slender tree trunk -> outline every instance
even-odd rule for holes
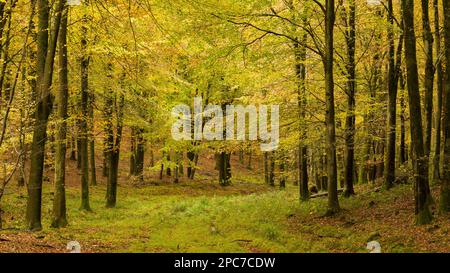
[[[429,197],[427,192],[428,178],[428,161],[425,151],[422,125],[421,108],[417,62],[416,51],[416,39],[414,27],[414,0],[402,0],[402,8],[404,21],[405,55],[407,74],[407,81],[409,101],[409,107],[411,119],[410,129],[411,135],[411,143],[413,151],[414,181],[415,210],[416,224],[425,224],[431,222],[432,216],[429,207]]]
[[[446,74],[445,75],[446,79],[445,84],[445,99],[444,124],[443,132],[444,136],[443,169],[443,175],[441,180],[440,203],[440,211],[444,213],[450,212],[450,1],[443,1],[444,28],[445,46]]]
[[[227,152],[224,151],[219,153],[218,159],[219,171],[219,184],[222,186],[227,186],[231,184],[231,169],[230,160],[231,154]]]
[[[180,152],[179,157],[179,166],[178,170],[179,172],[179,176],[183,176],[184,174],[184,153],[182,152]],[[145,145],[144,148],[145,150]]]
[[[169,164],[166,168],[166,175],[170,177],[171,175],[171,167],[170,169]],[[171,160],[170,151],[169,151],[166,156],[166,160],[169,162],[171,162]]]
[[[271,152],[270,155],[270,161],[268,173],[268,184],[271,186],[275,186],[275,156],[274,152]]]
[[[155,165],[154,160],[154,153],[152,147],[150,150],[150,166],[153,167],[154,167],[154,163]]]
[[[1,24],[0,37],[3,40],[0,44],[1,53],[3,62],[1,67],[0,80],[0,98],[4,99],[4,101],[9,101],[10,85],[10,81],[9,77],[10,73],[8,66],[9,52],[11,37],[12,12],[15,4],[11,1],[9,6],[6,10],[2,16]],[[6,25],[7,23],[6,35],[2,36]]]
[[[113,208],[116,206],[117,198],[117,186],[118,174],[119,152],[117,151],[112,151],[110,156],[109,157],[109,164],[108,162],[109,168],[107,186],[106,207],[109,208]]]
[[[83,15],[83,24],[81,28],[82,37],[81,40],[81,51],[82,57],[80,66],[81,68],[81,89],[80,87],[81,95],[81,99],[80,104],[81,108],[80,133],[78,137],[80,141],[79,151],[79,155],[81,159],[81,209],[89,211],[91,210],[89,202],[89,165],[88,142],[88,120],[89,112],[88,108],[89,98],[89,57],[87,54],[87,42],[86,37],[87,29],[86,25],[87,15]]]
[[[68,113],[67,109],[68,103],[68,68],[67,35],[68,11],[67,5],[63,10],[63,14],[61,20],[61,29],[59,35],[59,77],[59,91],[56,97],[57,103],[57,112],[58,122],[56,136],[55,170],[55,190],[53,204],[53,217],[51,226],[55,228],[65,227],[68,224],[66,214],[65,180],[66,145],[67,133],[67,121]]]
[[[92,186],[96,186],[97,184],[96,172],[95,153],[95,141],[91,134],[91,138],[89,141],[89,153],[90,157],[89,161],[90,167],[90,175],[91,173],[90,183]]]
[[[41,207],[42,185],[44,166],[45,150],[45,146],[47,135],[48,118],[52,108],[52,98],[50,90],[52,79],[54,59],[61,18],[61,14],[65,1],[61,0],[57,1],[56,15],[53,21],[54,23],[50,43],[48,42],[49,35],[48,31],[49,25],[49,13],[47,0],[38,0],[38,10],[39,18],[37,44],[38,49],[37,56],[37,89],[35,117],[35,121],[33,133],[33,138],[30,161],[31,162],[28,186],[27,214],[26,212],[27,225],[30,230],[42,230],[41,219]]]
[[[20,108],[19,112],[20,112],[19,138],[19,150],[22,154],[18,168],[19,173],[18,177],[17,186],[20,187],[25,187],[25,167],[27,154],[26,139],[26,128],[25,130],[26,122],[26,112],[24,108]],[[22,94],[21,98],[22,102],[27,102],[26,95],[26,83],[27,71],[25,65],[22,69],[22,80],[21,78],[22,86]]]
[[[268,158],[268,152],[264,152],[264,171],[265,183],[268,184],[269,184],[269,175]]]
[[[399,77],[401,94],[400,103],[401,110],[400,117],[400,123],[401,121],[400,128],[400,162],[402,165],[406,163],[408,159],[407,155],[406,138],[406,113],[405,92],[405,80],[403,74],[403,72],[400,72]]]
[[[76,138],[77,154],[77,158],[76,156],[77,162],[77,169],[80,170],[81,170],[82,166],[82,150],[81,146],[82,146],[81,140],[82,128],[81,130],[82,124],[82,122],[80,118],[77,118],[77,133]],[[81,108],[81,101],[80,101],[77,104],[77,106],[80,110]]]
[[[283,155],[283,157],[279,165],[280,175],[280,188],[283,189],[286,187],[286,175],[285,170],[286,166],[286,162]]]
[[[103,171],[102,173],[104,177],[108,178],[110,169],[109,165],[110,159],[114,144],[113,118],[113,102],[114,104],[113,95],[113,91],[111,85],[105,89],[104,100],[104,125],[103,154]],[[111,63],[109,63],[107,68],[108,72],[107,76],[112,84],[113,78],[112,74],[113,68]]]
[[[190,177],[193,177],[193,171],[195,167],[194,165],[195,153],[192,151],[188,151],[187,154],[188,162],[187,173],[187,177],[191,179],[193,179]]]
[[[354,149],[354,143],[356,130],[355,123],[355,109],[356,103],[355,99],[356,87],[356,63],[355,59],[356,43],[356,4],[355,0],[349,0],[349,10],[346,21],[348,21],[348,30],[346,31],[347,59],[347,115],[346,119],[345,142],[344,159],[345,163],[344,180],[344,196],[348,197],[355,194],[353,185],[354,183],[353,179],[355,170]]]
[[[439,56],[441,53],[441,42],[440,27],[439,4],[439,0],[433,0],[434,15],[435,45],[437,60],[436,64],[437,82],[436,96],[435,125],[434,153],[433,162],[433,181],[438,182],[440,179],[440,170],[441,138],[442,134],[441,133],[443,98],[444,89],[443,82],[444,77],[441,58]]]
[[[164,164],[162,163],[161,162],[159,176],[159,180],[162,180],[163,179],[164,169]]]
[[[89,157],[90,171],[91,176],[90,179],[90,183],[92,186],[96,186],[97,184],[96,169],[95,150],[94,123],[95,123],[94,118],[94,111],[95,95],[93,90],[89,90],[89,102],[88,106],[89,116],[89,153],[90,159]]]
[[[78,160],[76,158],[76,145],[75,138],[72,134],[70,137],[70,146],[71,150],[70,157],[69,159],[73,161],[74,161]]]
[[[308,148],[305,142],[307,137],[305,121],[306,115],[305,109],[306,107],[306,52],[307,34],[305,33],[300,39],[294,42],[295,64],[296,79],[297,85],[297,94],[298,116],[300,124],[300,137],[298,141],[298,159],[297,164],[299,187],[299,192],[300,200],[305,201],[309,200],[308,180],[307,159],[307,154]],[[304,16],[306,16],[306,10],[303,10]],[[302,22],[305,26],[305,21]]]
[[[143,136],[143,130],[141,129],[137,129],[136,140],[135,158],[134,156],[135,164],[135,176],[137,176],[139,180],[143,180],[144,161],[145,145],[144,139]]]
[[[196,153],[194,155],[193,163],[193,167],[191,173],[190,179],[193,180],[195,175],[195,173],[197,169],[197,167],[199,155],[200,154]]]
[[[109,160],[108,167],[109,170],[107,184],[106,207],[111,208],[115,207],[116,203],[117,195],[117,189],[118,173],[120,154],[120,146],[122,137],[123,123],[124,98],[123,94],[120,94],[118,100],[114,105],[116,105],[117,120],[116,129],[115,139],[113,140],[113,146],[109,156]]]
[[[130,140],[131,146],[130,165],[130,176],[134,176],[136,173],[135,168],[136,170],[136,163],[135,159],[136,149],[136,130],[133,126],[133,128],[131,128],[131,136]]]
[[[389,189],[392,187],[395,181],[395,169],[396,165],[395,161],[396,157],[396,141],[397,119],[397,105],[398,85],[402,54],[403,37],[402,33],[399,38],[397,51],[395,51],[394,32],[394,13],[392,0],[388,0],[388,8],[389,12],[388,16],[389,28],[388,32],[389,48],[389,57],[388,80],[388,111],[387,148],[386,162],[384,180],[384,188]]]
[[[328,190],[328,206],[327,215],[331,215],[334,214],[340,210],[337,187],[337,173],[336,150],[336,131],[335,116],[334,93],[333,61],[334,51],[333,30],[334,32],[335,14],[335,0],[326,0],[325,36],[325,48],[324,65],[326,97],[326,140],[327,162]]]
[[[175,153],[175,161],[176,165],[174,169],[173,182],[174,183],[176,184],[179,183],[179,169],[180,157],[178,153]]]
[[[424,47],[426,59],[425,68],[425,97],[424,101],[425,113],[425,130],[424,143],[425,155],[429,158],[431,147],[432,128],[433,106],[433,91],[434,77],[435,69],[434,71],[433,48],[433,35],[431,31],[431,26],[429,16],[429,0],[422,0],[422,15],[423,37]]]

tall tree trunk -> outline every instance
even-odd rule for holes
[[[90,172],[91,176],[90,179],[90,183],[92,186],[96,186],[97,184],[95,158],[95,142],[93,138],[92,137],[89,141],[89,153],[90,157],[89,161],[90,167]]]
[[[90,124],[89,133],[89,151],[90,159],[89,157],[90,171],[91,176],[90,180],[90,184],[94,186],[97,185],[96,169],[95,150],[94,126],[94,106],[95,96],[93,90],[90,90],[89,97],[89,120]]]
[[[136,151],[136,129],[137,128],[133,127],[131,129],[131,134],[130,143],[131,147],[130,160],[130,176],[134,176],[136,173],[135,169],[136,165],[135,157]]]
[[[264,152],[264,173],[265,183],[268,184],[269,184],[269,170],[268,163],[269,165],[268,160],[269,160],[268,157],[268,152]]]
[[[104,109],[103,113],[104,123],[103,131],[104,129],[103,150],[103,171],[102,173],[104,177],[108,178],[110,169],[109,166],[110,158],[114,144],[113,117],[113,102],[114,104],[113,95],[113,90],[111,86],[109,86],[105,89],[104,98]],[[107,76],[112,84],[113,81],[113,68],[112,63],[109,63],[107,68],[108,74]]]
[[[76,158],[76,146],[75,137],[72,135],[71,135],[69,140],[70,142],[70,149],[71,149],[70,153],[70,157],[69,159],[73,161],[74,161],[78,160]]]
[[[219,173],[219,184],[222,186],[227,186],[231,184],[231,167],[230,162],[231,154],[225,151],[221,151],[223,152],[220,152],[218,157]]]
[[[61,20],[61,27],[59,35],[59,89],[56,97],[57,103],[57,112],[58,122],[56,136],[55,170],[55,188],[53,204],[53,217],[51,226],[55,228],[65,227],[68,224],[66,214],[65,178],[66,146],[67,133],[68,101],[68,63],[67,40],[68,6],[63,9],[63,14]]]
[[[188,162],[187,173],[187,177],[191,179],[192,179],[195,167],[194,165],[195,153],[192,151],[188,151],[187,154]]]
[[[89,92],[89,57],[87,54],[87,39],[86,37],[87,29],[86,25],[87,21],[87,15],[84,15],[82,21],[81,34],[82,32],[81,43],[81,54],[82,54],[80,67],[81,75],[81,99],[80,103],[81,109],[80,131],[79,140],[80,140],[79,155],[81,159],[81,209],[89,211],[91,210],[89,202],[89,166],[88,143],[88,120],[89,112],[88,108]]]
[[[268,184],[271,186],[275,186],[275,156],[274,152],[271,152],[270,155],[270,160],[268,172]]]
[[[346,120],[345,141],[344,159],[345,163],[344,180],[344,196],[348,197],[355,194],[353,185],[355,181],[353,181],[355,169],[354,155],[355,127],[355,112],[356,74],[356,64],[355,60],[356,42],[356,4],[355,0],[349,0],[349,11],[346,20],[348,25],[348,29],[345,36],[346,40],[347,50],[347,112]]]
[[[434,153],[433,162],[433,181],[437,182],[440,178],[440,170],[441,138],[442,134],[441,133],[443,97],[444,90],[443,81],[444,77],[441,58],[439,57],[441,54],[441,42],[440,27],[439,4],[439,0],[433,0],[434,15],[435,45],[437,60],[436,64],[437,82],[436,96],[435,125]]]
[[[77,158],[76,156],[77,162],[77,169],[80,170],[81,170],[82,166],[82,155],[81,140],[82,128],[81,130],[82,122],[81,120],[78,116],[76,125],[77,127],[76,143],[77,149]],[[81,108],[81,101],[77,102],[77,106],[80,110]]]
[[[425,113],[425,130],[424,143],[425,155],[429,158],[431,146],[432,128],[433,106],[433,91],[434,77],[435,69],[434,71],[433,48],[433,35],[431,31],[431,28],[429,16],[429,0],[422,0],[422,15],[423,37],[424,47],[426,59],[425,68],[425,97],[424,101]]]
[[[25,130],[26,122],[26,112],[24,108],[20,108],[19,112],[20,112],[19,138],[19,150],[22,154],[18,168],[19,173],[17,182],[18,187],[25,187],[25,167],[27,154],[26,135],[26,128]],[[22,69],[22,80],[21,78],[22,86],[22,94],[21,98],[22,102],[27,102],[26,95],[26,83],[27,71],[25,65]]]
[[[166,175],[170,177],[171,175],[171,169],[169,163],[168,166],[166,168]],[[170,151],[169,151],[166,156],[166,158],[167,162],[171,162],[171,158]]]
[[[401,94],[400,101],[400,109],[401,107],[400,114],[400,153],[399,158],[400,156],[400,160],[399,160],[402,165],[406,163],[408,159],[407,155],[406,138],[406,112],[405,91],[405,80],[403,75],[403,71],[400,71],[399,77]]]
[[[285,174],[286,168],[286,161],[283,155],[282,154],[279,165],[280,174],[280,178],[279,184],[281,189],[284,189],[286,186],[286,172]]]
[[[389,28],[388,32],[389,48],[389,57],[388,80],[388,108],[387,114],[388,118],[387,141],[387,152],[385,165],[384,184],[384,188],[389,189],[392,187],[395,181],[396,138],[397,118],[397,105],[398,85],[402,54],[403,37],[402,33],[399,38],[397,51],[395,51],[394,32],[394,13],[392,0],[388,0],[388,18]]]
[[[145,142],[143,136],[143,129],[137,129],[136,133],[135,154],[134,158],[135,164],[134,171],[134,175],[138,177],[138,179],[142,181],[143,180],[144,160],[145,146]],[[178,168],[177,171],[179,171]]]
[[[155,163],[154,162],[154,153],[152,147],[150,150],[150,167],[154,167]]]
[[[420,95],[416,51],[416,39],[414,27],[414,0],[402,0],[402,8],[404,24],[405,52],[405,56],[407,72],[407,81],[409,102],[411,143],[413,152],[414,180],[415,214],[416,224],[425,224],[431,222],[432,216],[429,207],[429,197],[427,192],[428,180],[428,161],[425,153],[422,123]]]
[[[337,173],[336,150],[336,131],[335,116],[334,93],[333,61],[334,53],[334,33],[333,35],[335,19],[335,0],[326,0],[325,32],[325,48],[324,65],[326,97],[326,140],[327,162],[328,190],[328,206],[327,215],[331,215],[334,214],[340,210],[337,187]]]
[[[54,23],[50,43],[48,42],[49,35],[48,31],[49,25],[49,12],[47,0],[38,0],[38,10],[39,18],[37,44],[38,49],[37,54],[37,88],[35,118],[35,122],[33,132],[33,137],[30,161],[31,162],[28,186],[27,214],[26,212],[27,226],[30,230],[42,230],[41,219],[41,207],[42,185],[44,166],[45,148],[47,133],[48,118],[52,108],[52,97],[50,90],[52,79],[54,59],[61,18],[61,14],[65,1],[61,0],[57,1],[56,15],[53,21]]]
[[[450,212],[450,5],[449,1],[443,1],[444,28],[445,46],[446,73],[445,74],[446,79],[445,84],[445,94],[446,102],[445,100],[444,122],[444,126],[443,130],[444,134],[444,142],[443,165],[443,175],[441,180],[440,203],[440,212]]]
[[[10,81],[9,77],[10,73],[8,66],[9,61],[7,60],[10,58],[9,53],[9,49],[11,38],[12,13],[12,11],[14,6],[14,2],[10,1],[10,4],[2,16],[1,20],[0,33],[0,38],[2,39],[0,45],[1,53],[3,62],[1,67],[0,80],[0,97],[5,101],[9,101],[10,85]],[[3,33],[7,23],[6,34],[7,35],[3,35]]]
[[[118,173],[120,154],[120,147],[122,136],[123,127],[124,95],[119,93],[119,97],[114,105],[116,105],[116,109],[117,119],[115,139],[113,140],[113,145],[112,149],[110,153],[108,167],[109,170],[107,184],[106,207],[111,208],[115,207],[116,203],[117,195],[117,189]]]
[[[305,144],[307,136],[305,124],[306,112],[305,113],[306,105],[306,52],[307,34],[305,33],[302,37],[294,42],[295,64],[296,79],[297,85],[297,94],[298,116],[300,124],[300,137],[298,141],[298,159],[297,164],[299,187],[299,192],[300,200],[305,201],[309,200],[308,180],[307,157],[308,146]],[[303,12],[304,19],[303,20],[303,25],[306,25],[306,8]]]

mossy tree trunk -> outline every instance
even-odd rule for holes
[[[433,106],[433,96],[434,76],[435,72],[433,56],[433,35],[431,31],[431,26],[429,16],[429,0],[421,0],[422,8],[422,17],[423,39],[425,55],[426,59],[425,64],[425,77],[424,86],[425,90],[424,105],[425,109],[424,142],[425,155],[429,158],[431,147],[432,128]]]
[[[80,134],[78,137],[80,142],[79,151],[81,166],[81,204],[80,209],[88,211],[91,210],[89,202],[89,165],[88,142],[88,122],[89,112],[88,108],[89,100],[89,68],[90,58],[87,52],[87,19],[87,15],[85,14],[82,19],[81,34],[82,32],[81,41],[81,54],[80,73],[81,82],[80,93],[81,91],[80,100],[80,111],[81,115],[80,124]]]
[[[434,23],[435,37],[434,41],[436,54],[436,66],[437,82],[436,95],[435,118],[435,133],[434,142],[433,171],[433,181],[438,182],[440,178],[441,140],[442,120],[443,95],[444,93],[444,87],[443,83],[444,77],[442,63],[440,56],[442,51],[441,50],[440,18],[439,11],[439,0],[433,0],[434,18]]]
[[[399,38],[397,50],[395,50],[394,31],[394,12],[392,0],[388,0],[388,34],[389,50],[388,54],[389,58],[388,77],[388,107],[387,116],[388,120],[387,135],[387,151],[385,164],[384,183],[384,188],[389,189],[392,187],[395,181],[396,156],[397,116],[397,103],[398,89],[399,73],[401,64],[403,44],[403,35],[401,34]]]
[[[355,159],[354,146],[356,129],[355,125],[356,89],[356,63],[355,59],[356,45],[356,4],[355,0],[350,0],[345,20],[347,29],[345,32],[347,55],[347,62],[346,66],[347,72],[347,109],[346,118],[345,141],[344,160],[345,164],[344,177],[344,196],[348,197],[355,194],[354,187]]]
[[[52,80],[54,59],[61,20],[61,12],[66,1],[60,0],[57,3],[55,15],[53,20],[52,34],[49,42],[49,9],[47,0],[38,0],[38,13],[39,17],[37,41],[37,87],[35,117],[35,122],[33,132],[30,161],[31,162],[28,186],[28,194],[26,219],[28,229],[33,230],[38,230],[42,229],[41,220],[41,207],[42,187],[45,153],[45,147],[47,136],[47,132],[48,118],[52,109],[53,99],[50,92]]]
[[[57,124],[56,141],[55,164],[55,188],[53,204],[53,216],[51,226],[55,228],[65,227],[68,224],[66,214],[65,178],[66,160],[67,119],[68,117],[68,65],[67,37],[68,7],[66,6],[63,11],[61,22],[61,28],[59,36],[59,86],[58,93],[56,97],[58,125]]]
[[[106,207],[111,208],[115,207],[117,199],[117,191],[118,173],[120,154],[120,148],[122,137],[123,126],[124,96],[123,94],[119,94],[115,96],[115,102],[111,105],[115,105],[115,111],[117,115],[115,138],[112,134],[113,142],[112,140],[113,145],[108,158],[108,170],[109,168],[107,183]]]
[[[334,89],[333,64],[334,62],[334,36],[335,12],[335,0],[326,0],[325,9],[325,54],[323,59],[324,65],[326,97],[326,149],[327,155],[328,199],[328,205],[327,214],[330,215],[337,213],[340,209],[338,197],[337,184],[337,173],[336,150],[336,135],[335,112]]]
[[[93,90],[89,90],[89,101],[88,105],[89,119],[89,153],[90,175],[90,184],[94,186],[97,185],[96,169],[95,148],[94,126],[94,111],[95,95]]]
[[[443,1],[444,26],[445,48],[446,71],[445,92],[446,102],[445,100],[444,125],[443,131],[444,133],[444,142],[443,165],[443,173],[441,181],[440,202],[440,211],[445,213],[450,212],[450,1]]]
[[[416,51],[416,39],[414,27],[414,0],[402,0],[402,8],[404,27],[405,49],[405,57],[407,73],[407,81],[409,102],[411,143],[413,152],[414,182],[415,212],[416,224],[426,224],[432,221],[432,216],[429,207],[429,198],[427,190],[428,184],[428,161],[425,151],[423,133],[421,107],[419,87],[419,81]]]

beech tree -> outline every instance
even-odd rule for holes
[[[53,101],[53,96],[50,91],[52,83],[53,67],[55,54],[61,19],[61,15],[65,1],[61,0],[57,1],[57,5],[54,14],[53,25],[51,28],[51,35],[49,35],[49,17],[48,0],[37,0],[39,21],[38,25],[37,44],[37,89],[36,100],[35,121],[33,133],[33,142],[31,148],[30,162],[31,162],[28,186],[27,219],[27,225],[30,230],[38,230],[42,229],[41,220],[41,209],[42,185],[44,166],[45,148],[47,133],[48,118],[52,109]]]
[[[410,131],[411,135],[411,141],[413,156],[414,182],[415,214],[417,224],[424,224],[428,223],[433,219],[429,207],[430,196],[428,192],[428,160],[425,151],[422,124],[421,106],[419,88],[419,83],[416,52],[416,39],[414,25],[414,0],[402,0],[402,9],[404,24],[405,52],[405,56],[407,75],[407,80],[409,103],[409,107],[411,119]]]
[[[55,168],[55,192],[53,204],[53,214],[52,227],[58,228],[67,226],[66,207],[65,184],[66,158],[66,147],[68,108],[68,98],[69,94],[68,89],[68,61],[67,38],[68,12],[68,6],[65,6],[62,12],[61,25],[61,29],[59,35],[59,50],[58,54],[59,60],[59,88],[56,98],[58,122],[57,128],[56,141]]]

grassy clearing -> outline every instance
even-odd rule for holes
[[[297,199],[297,189],[292,186],[284,190],[268,189],[265,185],[244,181],[227,188],[220,187],[211,182],[195,182],[178,185],[148,185],[140,187],[124,186],[119,187],[118,206],[114,209],[108,209],[104,207],[105,186],[94,187],[91,191],[91,207],[95,210],[91,213],[78,210],[79,202],[79,191],[75,188],[69,188],[67,193],[68,211],[70,227],[60,230],[49,229],[52,195],[49,190],[45,190],[43,202],[43,219],[44,231],[31,235],[23,231],[9,230],[0,233],[6,236],[19,236],[23,234],[44,240],[52,247],[46,251],[64,251],[65,244],[71,240],[77,240],[84,246],[86,251],[97,252],[314,252],[366,252],[365,245],[370,240],[375,239],[381,242],[384,252],[437,251],[449,251],[448,231],[450,226],[448,217],[439,217],[431,226],[417,227],[412,226],[412,204],[410,198],[410,186],[400,186],[389,192],[376,192],[361,194],[354,198],[340,200],[344,211],[333,218],[321,218],[326,204],[326,199],[315,199],[306,203],[300,203]],[[26,202],[25,193],[20,191],[13,191],[5,197],[4,204],[6,222],[3,226],[13,228],[22,228]],[[16,239],[12,239],[3,244],[3,250],[14,243]],[[30,245],[35,244],[32,237]]]

